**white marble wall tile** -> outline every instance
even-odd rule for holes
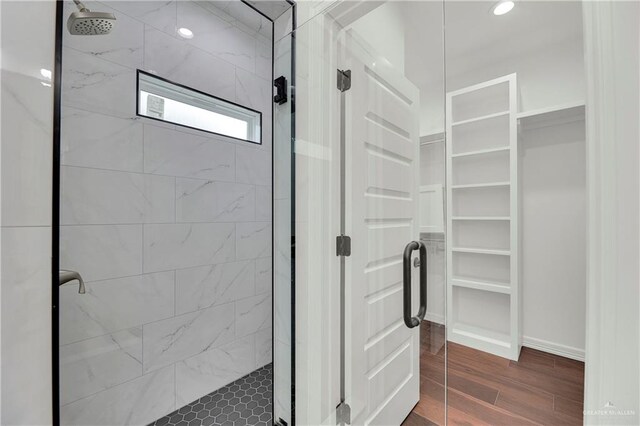
[[[141,68],[143,61],[143,44],[144,24],[101,3],[89,0],[83,2],[89,10],[112,13],[117,17],[111,33],[97,37],[90,37],[79,35],[72,35],[65,31],[63,35],[63,42],[64,46],[131,68]],[[77,13],[78,9],[72,1],[64,1],[64,16],[69,17],[73,11]]]
[[[272,328],[268,328],[259,331],[254,334],[256,350],[256,368],[260,368],[268,363],[272,362]]]
[[[273,93],[272,86],[269,80],[259,77],[255,74],[242,69],[237,69],[236,74],[236,100],[240,104],[263,112],[263,121],[267,119],[271,120],[271,104]]]
[[[271,246],[272,228],[270,222],[250,222],[246,223],[240,223],[236,224],[236,247],[237,259],[254,259],[271,255]]]
[[[0,77],[1,179],[2,229],[0,233],[0,291],[1,315],[0,374],[1,378],[0,425],[49,425],[52,419],[51,312],[51,186],[53,110],[53,88],[41,85],[40,68],[53,69],[54,62],[55,2],[41,2],[37,6],[30,2],[0,2],[1,55],[0,62],[2,73]]]
[[[260,258],[255,260],[256,264],[256,279],[255,277],[256,285],[256,294],[266,293],[272,291],[272,257],[266,257],[264,258]]]
[[[274,322],[274,334],[276,338],[277,346],[284,343],[290,347],[291,337],[291,249],[290,201],[288,200],[278,200],[275,202],[276,210],[276,214],[274,223],[276,231],[274,249],[274,264],[275,270],[274,301],[275,309],[273,318]],[[285,214],[278,214],[279,210]]]
[[[142,274],[142,225],[82,225],[78,226],[60,226],[60,268],[80,272],[86,281],[92,281]]]
[[[273,36],[273,24],[270,20],[266,18],[262,18],[262,23],[260,28],[258,32],[260,37],[261,36],[266,39],[270,42],[272,40]]]
[[[270,186],[271,184],[271,154],[270,150],[259,148],[236,146],[236,181],[239,182]]]
[[[62,166],[61,171],[61,225],[92,224],[163,223],[175,222],[175,179],[171,177],[76,167]]]
[[[136,172],[143,172],[143,127],[139,120],[131,118],[125,119],[99,114],[63,106],[61,124],[61,161],[62,165],[68,165]]]
[[[86,282],[86,294],[78,294],[77,282],[67,284],[60,288],[60,343],[66,344],[134,327],[173,316],[175,304],[174,299],[174,271],[166,272],[94,282]]]
[[[177,1],[173,0],[134,1],[133,1],[112,0],[100,2],[111,7],[116,10],[143,22],[155,28],[172,35],[176,33]],[[121,14],[116,14],[118,18]]]
[[[144,125],[144,169],[146,173],[205,179],[211,180],[234,181],[235,173],[235,148],[232,144],[228,144],[220,141],[192,134],[149,125]]]
[[[262,127],[262,143],[261,147],[271,153],[272,145],[272,127],[273,127],[270,113],[268,113],[263,116]],[[271,163],[271,158],[268,159],[269,163]]]
[[[275,266],[278,272],[277,279],[277,286],[274,287],[274,301],[275,309],[273,318],[276,340],[278,342],[283,342],[290,346],[291,340],[291,291],[290,268],[286,272],[284,269],[291,262],[282,261]]]
[[[63,61],[62,100],[63,105],[74,107],[79,109],[127,118],[136,117],[136,75],[135,70],[68,48],[63,48]]]
[[[228,22],[232,23],[236,21],[236,18],[230,15],[225,11],[227,7],[231,2],[236,0],[219,0],[215,1],[205,0],[195,0],[194,2],[203,8],[219,17],[220,18]]]
[[[148,424],[169,413],[175,409],[175,370],[173,365],[166,368],[155,371],[133,380],[64,406],[61,409],[61,423],[65,425],[85,426],[90,425],[103,426],[126,425],[143,425]]]
[[[287,417],[291,411],[291,346],[283,342],[279,341],[276,337],[273,347],[275,351],[273,355],[274,369],[274,380],[273,397],[274,413],[281,413]]]
[[[233,223],[221,223],[217,224],[204,223],[200,224],[154,224],[144,225],[144,271],[149,272],[185,268],[227,262],[235,260],[235,231]]]
[[[64,405],[133,379],[142,375],[142,328],[138,327],[99,337],[78,342],[60,347],[59,353],[60,359],[60,392],[61,404]]]
[[[289,9],[279,16],[274,22],[274,41],[277,42],[287,35],[293,31],[293,8],[289,8]],[[299,26],[303,23],[298,20],[297,25]],[[318,3],[316,2],[307,2],[310,3]],[[302,14],[304,16],[304,10]],[[251,0],[256,1],[258,0]]]
[[[273,196],[272,188],[268,186],[256,186],[256,211],[255,220],[260,221],[271,221],[272,217],[272,194]]]
[[[63,424],[146,424],[181,406],[271,361],[271,71],[270,24],[237,0],[197,4],[172,0],[124,2],[109,0],[95,10],[115,9],[118,21],[112,35],[98,41],[65,35],[62,151],[64,168],[62,223],[110,223],[106,226],[64,225],[61,231],[61,267],[80,271],[88,282],[86,295],[79,295],[75,283],[61,288],[61,339],[65,365]],[[173,81],[263,111],[263,145],[257,146],[135,116],[135,71],[125,67],[139,67]],[[196,36],[188,42],[176,35],[176,27],[192,28]],[[131,32],[131,45],[127,47],[120,35]],[[111,52],[103,48],[108,37],[113,39]],[[143,330],[140,340],[126,334]],[[142,28],[144,48],[137,42]],[[130,345],[113,339],[121,335]]]
[[[205,309],[149,324],[144,325],[143,330],[144,337],[143,346],[143,367],[146,372],[177,362],[223,345],[233,340],[235,335],[234,328],[235,323],[234,316],[235,307],[233,303]]]
[[[241,30],[253,36],[261,35],[262,37],[271,38],[272,30],[272,26],[271,21],[265,18],[251,8],[247,8],[240,0],[224,0],[220,1],[196,1],[197,4],[211,12],[226,21],[234,24]]]
[[[47,122],[51,119],[53,102],[51,88],[42,86],[37,79],[2,69],[1,77],[2,81],[0,98],[2,113],[2,133],[1,158],[2,180],[1,184],[2,198],[2,226],[9,226],[51,226],[51,209],[45,207],[51,198],[52,138],[52,126]]]
[[[270,292],[237,301],[236,304],[236,333],[237,337],[245,336],[254,333],[259,330],[271,327],[272,314],[272,300]]]
[[[255,219],[256,191],[253,185],[189,179],[176,179],[176,213],[178,222],[216,222],[251,221]]]
[[[50,399],[39,400],[35,404],[33,399],[51,397],[51,331],[50,327],[51,311],[51,260],[50,256],[51,238],[51,227],[24,227],[8,228],[1,229],[1,326],[2,342],[1,351],[2,387],[2,413],[1,424],[6,425],[46,424],[52,417]]]
[[[182,39],[178,39],[147,26],[145,30],[145,51],[144,68],[148,71],[175,82],[230,101],[235,101],[235,68],[232,64],[220,59],[209,53],[190,45]],[[197,31],[193,29],[196,34],[194,38],[198,38]],[[185,3],[180,0],[179,5]]]
[[[260,77],[268,80],[272,80],[272,45],[270,41],[271,37],[270,33],[269,38],[257,37],[256,40],[256,68],[255,73]]]
[[[184,360],[176,364],[176,379],[177,405],[182,406],[193,401],[242,377],[255,369],[255,349],[253,336],[249,336],[225,345],[219,348],[208,350],[190,358]]]
[[[176,315],[226,303],[255,295],[255,266],[253,261],[241,261],[201,267],[184,269],[176,271]]]
[[[225,13],[232,17],[236,26],[240,29],[255,37],[260,34],[266,37],[271,37],[271,22],[253,9],[248,7],[241,0],[231,0],[225,8]]]
[[[189,43],[239,67],[243,68],[252,72],[255,71],[255,37],[241,30],[232,23],[225,20],[194,2],[178,2],[178,8],[177,23],[178,27],[185,27],[190,29],[194,32],[194,36]]]
[[[290,282],[291,260],[291,218],[290,201],[286,200],[276,200],[274,212],[275,213],[274,228],[275,229],[273,246],[274,252],[274,261],[276,273],[276,282],[281,283],[286,283],[286,288],[288,288]]]

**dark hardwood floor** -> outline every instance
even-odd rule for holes
[[[506,425],[510,426],[531,425],[582,425],[584,377],[584,363],[523,347],[518,362],[513,361],[453,343],[448,343],[448,401],[448,425]],[[426,321],[421,327],[421,399],[403,424],[407,426],[434,425],[443,425],[445,421],[445,375],[444,346],[445,338],[444,327]]]

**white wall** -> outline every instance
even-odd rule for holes
[[[540,48],[528,49],[513,49],[499,56],[486,52],[487,60],[470,65],[466,63],[469,59],[462,60],[458,58],[447,62],[447,90],[451,91],[494,78],[516,72],[518,76],[519,100],[519,111],[527,111],[585,100],[584,85],[584,72],[582,38],[578,38],[559,41]],[[479,51],[478,56],[485,52]]]
[[[1,15],[1,135],[2,183],[1,206],[2,210],[1,251],[1,368],[2,372],[1,393],[2,416],[0,422],[4,425],[50,425],[52,417],[51,338],[51,188],[53,97],[53,88],[42,84],[41,68],[53,70],[55,30],[55,2],[22,2],[4,1],[0,3]]]
[[[519,98],[519,111],[529,111],[547,107],[551,107],[585,100],[584,85],[584,69],[581,37],[547,45],[540,49],[513,49],[497,54],[492,51],[479,51],[476,56],[487,58],[475,61],[471,58],[447,58],[446,83],[446,91],[452,91],[501,76],[516,72],[518,76]],[[444,100],[438,78],[422,86],[421,97],[422,106],[421,129],[423,135],[442,131],[444,120]]]
[[[523,129],[519,135],[521,224],[521,288],[523,345],[549,349],[577,358],[584,357],[586,293],[586,153],[584,119],[568,123],[540,128]]]
[[[405,39],[404,18],[400,5],[393,2],[388,2],[373,10],[353,23],[352,28],[366,40],[370,46],[374,47],[376,53],[387,60],[397,69],[404,73],[405,61],[405,49],[404,51]]]
[[[523,183],[520,188],[522,228],[521,278],[522,330],[525,345],[551,350],[577,358],[583,358],[585,327],[585,282],[586,254],[584,250],[585,233],[584,229],[585,187],[584,121],[568,125],[521,131],[518,137],[522,168],[519,172]],[[454,90],[511,73],[517,72],[519,92],[519,111],[527,111],[585,100],[583,50],[581,38],[573,38],[549,45],[542,49],[517,50],[512,45],[501,54],[492,48],[484,52],[488,59],[464,57],[447,60],[447,91]],[[429,116],[437,118],[443,105],[432,95]],[[561,255],[549,256],[549,251],[561,249]]]
[[[428,262],[428,295],[427,299],[428,303],[426,319],[439,323],[445,323],[445,309],[446,281],[445,276],[446,268],[444,235],[433,235],[421,234],[421,239],[427,248]],[[430,185],[439,184],[444,186],[445,180],[445,141],[436,141],[420,146],[420,185]],[[444,197],[443,195],[442,208],[444,212]]]

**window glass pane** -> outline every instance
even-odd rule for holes
[[[222,135],[255,143],[261,143],[261,113],[225,100],[176,84],[138,70],[138,115]]]

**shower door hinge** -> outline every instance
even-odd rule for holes
[[[350,407],[347,403],[343,401],[336,408],[336,425],[347,424],[351,424],[351,411]]]
[[[342,256],[347,257],[351,255],[351,237],[344,235],[340,235],[336,237],[336,250],[337,256]]]
[[[337,87],[341,92],[345,92],[351,88],[351,70],[342,70],[338,69],[337,72]]]

